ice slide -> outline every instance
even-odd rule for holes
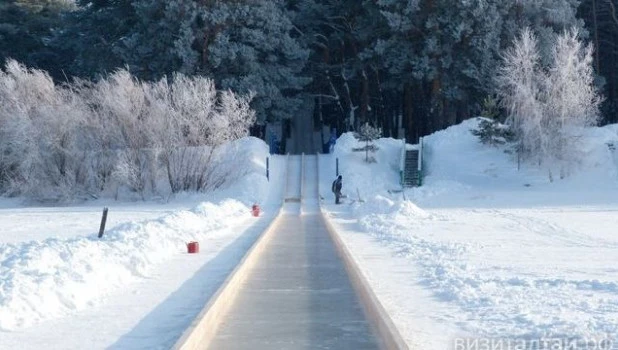
[[[216,294],[177,343],[176,349],[400,349],[406,347],[396,330],[370,290],[349,256],[320,211],[318,189],[318,156],[288,156],[281,211]]]

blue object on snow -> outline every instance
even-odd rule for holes
[[[336,136],[336,128],[333,128],[331,131],[331,136],[329,142],[329,153],[333,153],[334,151],[334,145],[335,147],[337,137]]]

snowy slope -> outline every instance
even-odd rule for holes
[[[0,221],[11,229],[0,232],[0,348],[98,348],[111,347],[126,348],[168,348],[182,332],[275,213],[281,198],[281,191],[265,179],[265,159],[268,154],[268,147],[258,139],[246,138],[226,146],[231,157],[228,166],[234,166],[242,176],[233,186],[201,196],[182,196],[165,205],[150,203],[110,204],[110,222],[103,239],[96,238],[100,208],[92,205],[68,208],[24,208],[11,201],[4,201],[0,213]],[[284,167],[283,159],[271,159],[271,177],[281,176]],[[190,241],[199,241],[201,253],[197,255],[186,255],[186,243]],[[254,203],[262,204],[264,214],[259,220],[250,216],[250,206]]]
[[[450,349],[461,337],[532,342],[553,337],[566,341],[595,341],[615,337],[618,331],[618,239],[615,233],[618,222],[617,178],[615,156],[605,143],[618,139],[617,126],[589,129],[581,151],[587,158],[570,178],[550,183],[545,171],[527,164],[518,172],[516,162],[500,149],[481,145],[469,131],[477,122],[471,120],[425,138],[427,174],[423,188],[406,190],[406,202],[401,193],[388,193],[398,187],[397,165],[401,143],[386,139],[378,140],[377,164],[364,164],[364,154],[351,152],[351,148],[360,146],[347,134],[338,140],[335,155],[323,157],[321,192],[327,202],[326,208],[389,312],[411,346],[417,349]],[[334,206],[331,201],[330,184],[334,176],[334,157],[339,158],[349,205]],[[357,189],[365,203],[358,202]]]

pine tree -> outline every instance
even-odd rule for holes
[[[199,8],[195,1],[189,0],[133,0],[132,5],[135,12],[135,20],[126,36],[120,41],[117,51],[122,60],[127,64],[132,73],[143,79],[155,80],[165,76],[170,77],[176,73],[191,74],[196,74],[197,68],[198,53],[194,48],[196,26]]]
[[[355,138],[362,142],[366,143],[365,147],[366,157],[365,161],[370,162],[368,154],[370,150],[374,152],[378,149],[371,143],[375,140],[382,136],[382,129],[371,126],[369,123],[365,123],[360,129],[360,131],[354,134]]]
[[[618,15],[618,4],[614,1],[590,0],[582,0],[580,5],[578,15],[586,22],[586,28],[590,34],[589,39],[593,44],[595,49],[593,55],[594,61],[593,65],[596,75],[596,85],[601,88],[606,99],[601,107],[602,111],[602,117],[601,122],[606,123],[614,123],[618,122]]]
[[[202,75],[214,79],[218,87],[246,94],[250,92],[256,94],[252,104],[256,111],[260,122],[292,117],[301,102],[296,96],[310,80],[301,75],[308,53],[292,35],[294,29],[284,5],[281,0],[222,2],[207,2],[197,3],[191,0],[135,0],[132,4],[137,19],[127,35],[123,37],[118,51],[121,57],[138,76],[144,79],[157,79],[178,72],[195,75]]]
[[[137,20],[136,13],[131,1],[99,0],[78,0],[79,9],[69,14],[65,20],[67,24],[64,30],[58,33],[53,42],[56,50],[63,53],[62,69],[68,76],[72,75],[87,78],[99,78],[112,72],[126,65],[121,54],[123,47],[123,39],[131,34],[131,28]]]
[[[456,2],[440,0],[430,2],[395,0],[382,0],[378,2],[389,25],[390,34],[378,40],[373,51],[381,57],[385,68],[394,79],[399,81],[397,88],[397,99],[402,101],[403,126],[407,129],[407,138],[412,140],[421,135],[457,122],[475,112],[480,112],[482,99],[492,91],[493,75],[499,64],[499,54],[503,39],[504,16],[510,3],[496,0],[476,2]]]
[[[384,111],[380,67],[374,64],[370,55],[366,55],[366,50],[374,44],[376,37],[381,34],[379,28],[386,26],[374,1],[356,1],[352,0],[342,1],[311,0],[299,2],[297,6],[298,14],[295,18],[295,24],[302,34],[300,38],[312,51],[307,73],[313,77],[313,82],[306,90],[316,96],[316,107],[320,121],[343,131],[356,130],[366,121],[378,121]]]
[[[55,32],[59,31],[63,24],[63,15],[75,9],[75,4],[69,0],[5,0],[0,2],[0,67],[9,59],[14,59],[30,66],[50,70],[54,73],[59,72],[58,66],[60,59],[59,55],[50,44]]]
[[[302,72],[308,57],[308,50],[304,49],[292,34],[294,28],[282,0],[255,1],[241,1],[219,6],[218,10],[225,13],[202,11],[200,15],[201,21],[206,24],[198,30],[197,37],[201,38],[200,51],[200,72],[214,77],[220,87],[244,94],[251,92],[256,95],[252,104],[260,122],[292,118],[302,102],[297,96],[310,81],[308,77],[302,76]],[[213,22],[221,25],[206,25]]]

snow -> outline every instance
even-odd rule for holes
[[[272,187],[265,178],[265,159],[268,154],[267,145],[254,138],[245,138],[226,146],[231,153],[229,165],[235,167],[242,176],[234,185],[214,193],[180,196],[165,204],[147,203],[93,203],[77,207],[37,208],[22,206],[14,200],[3,200],[0,210],[0,220],[6,228],[0,235],[0,348],[42,348],[52,345],[64,348],[169,348],[182,333],[257,236],[272,219],[280,202],[281,190]],[[108,228],[102,239],[97,238],[102,204],[110,206]],[[201,254],[187,255],[186,242],[199,241]],[[271,177],[280,176],[282,167],[279,159],[271,159]],[[262,217],[254,218],[249,214],[252,203],[262,204]]]
[[[377,294],[412,349],[448,349],[462,339],[512,339],[531,342],[556,338],[572,341],[614,340],[618,330],[618,239],[614,229],[617,225],[618,155],[607,144],[618,143],[618,125],[587,129],[578,152],[584,157],[567,178],[550,182],[546,170],[527,163],[518,170],[516,159],[504,149],[481,145],[470,132],[478,121],[469,120],[424,138],[425,176],[423,187],[401,191],[398,173],[403,142],[385,138],[376,141],[375,163],[365,163],[365,152],[355,152],[351,149],[365,146],[348,133],[339,137],[334,154],[320,156],[320,192],[325,210]],[[248,138],[229,145],[230,165],[241,176],[232,186],[207,194],[178,196],[165,203],[97,201],[69,207],[26,207],[13,198],[0,201],[0,349],[82,348],[169,349],[277,212],[283,193],[285,157],[271,157],[271,182],[264,178],[268,147],[259,140]],[[336,173],[336,157],[343,180],[344,205],[335,205],[330,188]],[[105,237],[96,239],[102,206],[111,207]],[[199,241],[200,254],[186,254],[186,242]],[[250,205],[261,204],[263,217],[250,217]]]
[[[518,172],[516,160],[502,149],[481,145],[469,130],[476,126],[477,120],[470,120],[427,137],[424,142],[426,175],[423,187],[399,192],[397,164],[403,144],[391,139],[378,139],[375,164],[364,163],[364,155],[350,150],[360,145],[348,134],[337,141],[334,157],[338,157],[348,205],[332,205],[329,183],[334,176],[334,158],[327,156],[322,158],[323,177],[320,192],[327,202],[325,209],[406,340],[415,349],[451,349],[461,339],[509,339],[533,343],[542,339],[562,339],[566,342],[614,340],[618,329],[618,238],[615,234],[618,216],[616,157],[606,144],[618,139],[618,130],[616,125],[587,129],[580,152],[585,158],[568,178],[550,183],[545,171],[527,163]]]

